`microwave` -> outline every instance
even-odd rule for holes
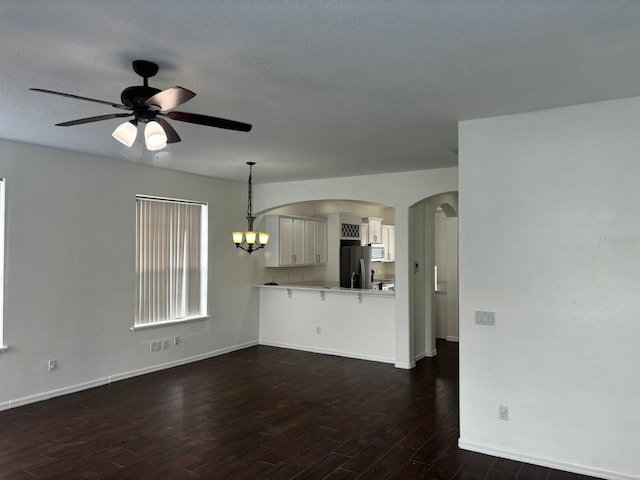
[[[384,261],[385,259],[385,245],[380,243],[372,243],[374,244],[370,244],[371,250],[371,261]]]

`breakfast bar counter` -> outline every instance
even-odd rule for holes
[[[366,289],[355,289],[326,286],[280,284],[282,285],[255,285],[260,291],[260,329],[259,340],[260,344],[390,363],[395,363],[395,296],[393,291],[386,291]]]

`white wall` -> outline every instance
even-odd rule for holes
[[[460,123],[460,342],[461,447],[587,473],[606,478],[640,478],[640,379],[638,367],[640,360],[640,97]],[[474,326],[474,310],[496,311],[496,327]],[[509,405],[509,421],[498,420],[498,405]]]
[[[378,203],[395,208],[396,242],[395,281],[396,293],[395,311],[396,317],[396,366],[409,369],[414,363],[414,349],[411,336],[409,287],[409,238],[410,206],[425,198],[442,192],[457,191],[457,168],[449,168],[387,174],[334,178],[329,179],[255,185],[254,205],[258,206],[257,210],[266,211],[276,207],[302,201],[315,200],[355,200]]]
[[[433,238],[427,227],[429,222],[427,213],[430,208],[430,202],[426,200],[417,203],[410,208],[410,237],[409,258],[411,263],[409,287],[410,291],[409,301],[410,305],[410,323],[413,334],[413,356],[414,360],[420,359],[428,355],[432,356],[438,353],[433,351],[435,347],[431,341],[427,342],[427,335],[431,330],[431,321],[430,317],[431,307],[431,291],[432,287],[430,281],[431,276],[427,275],[425,271],[429,262],[427,258]],[[417,264],[417,270],[412,267]],[[426,327],[429,322],[429,329]]]
[[[252,290],[252,258],[235,248],[230,239],[230,232],[244,225],[247,188],[244,183],[226,181],[119,161],[0,140],[0,176],[6,177],[6,250],[4,332],[9,351],[0,355],[0,409],[122,377],[256,343],[258,336],[258,294]],[[209,309],[211,320],[132,333],[134,306],[134,283],[135,197],[137,193],[205,201],[209,203]],[[162,352],[149,353],[149,340],[179,336],[182,342]],[[47,373],[47,360],[58,359],[58,370]],[[177,152],[173,161],[180,162]]]
[[[446,304],[447,326],[447,340],[452,341],[458,341],[459,337],[459,296],[458,287],[459,283],[458,274],[458,255],[459,251],[458,238],[458,216],[453,217],[447,217],[446,221],[447,235],[447,283]]]

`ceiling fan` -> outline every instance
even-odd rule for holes
[[[116,118],[134,116],[132,120],[126,121],[115,129],[112,136],[128,147],[132,146],[137,136],[137,127],[139,123],[145,124],[144,132],[146,148],[150,150],[160,150],[170,143],[180,142],[181,138],[165,118],[190,123],[245,132],[251,131],[252,125],[232,120],[192,113],[171,110],[194,97],[195,93],[182,87],[177,86],[162,90],[148,86],[148,79],[156,75],[158,71],[158,65],[152,62],[144,60],[136,60],[132,63],[134,72],[143,78],[143,85],[131,86],[124,89],[121,94],[121,104],[79,96],[71,94],[36,88],[29,90],[108,105],[117,109],[129,111],[128,113],[114,113],[90,117],[59,123],[55,126],[71,126]]]

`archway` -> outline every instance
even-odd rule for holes
[[[431,357],[437,355],[436,340],[438,334],[451,341],[458,341],[458,220],[457,216],[458,206],[458,196],[456,191],[426,198],[410,207],[410,258],[413,274],[410,279],[410,317],[413,352],[416,361],[426,356]],[[435,275],[436,257],[437,250],[440,269],[439,282]],[[437,321],[439,314],[444,317],[439,331]],[[441,231],[436,231],[437,225]]]

